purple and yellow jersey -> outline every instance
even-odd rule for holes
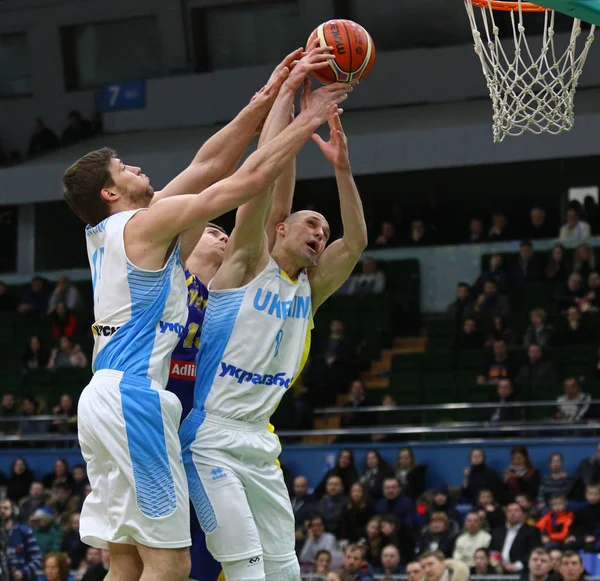
[[[167,389],[178,396],[183,406],[182,420],[186,418],[193,406],[194,388],[196,376],[196,359],[200,343],[201,332],[208,300],[208,290],[202,282],[187,270],[185,271],[188,293],[188,316],[186,326],[172,355]]]

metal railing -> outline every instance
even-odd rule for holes
[[[516,581],[520,579],[520,576],[516,575],[506,575],[495,574],[491,575],[485,575],[481,576],[477,575],[473,575],[469,577],[470,581]],[[407,581],[407,575],[395,575],[389,576],[379,575],[375,575],[372,577],[376,580],[380,580]],[[305,573],[301,575],[302,581],[324,581],[326,577],[310,573]],[[600,577],[596,576],[586,576],[586,581],[600,581]]]

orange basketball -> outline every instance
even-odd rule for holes
[[[336,82],[352,82],[364,79],[370,71],[375,59],[375,46],[369,33],[360,25],[352,21],[344,19],[335,19],[323,23],[313,31],[308,40],[307,47],[317,36],[320,42],[320,46],[332,46],[335,59],[329,60],[329,67],[313,71],[315,78],[324,84],[330,84]]]

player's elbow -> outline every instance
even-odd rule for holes
[[[368,245],[368,238],[366,229],[363,231],[359,231],[353,239],[353,245],[354,251],[358,253],[359,256],[365,251]]]

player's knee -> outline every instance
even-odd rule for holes
[[[227,581],[265,581],[265,572],[262,555],[255,556],[235,561],[222,561],[221,565]]]
[[[264,564],[265,576],[265,581],[300,581],[300,568],[297,557],[295,555],[287,560],[281,561],[275,561],[265,558]]]

